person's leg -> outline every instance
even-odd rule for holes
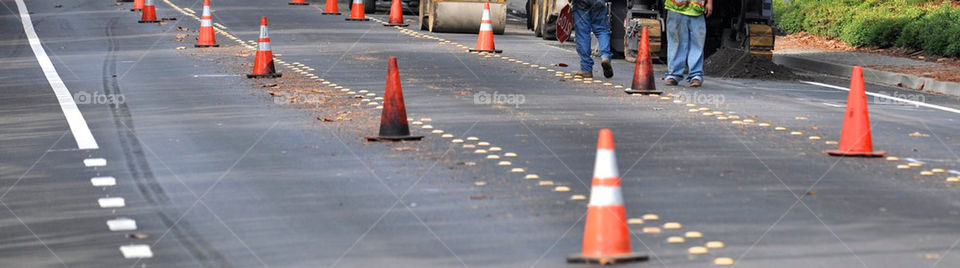
[[[667,11],[666,32],[667,30],[668,48],[667,54],[668,62],[668,70],[664,77],[666,79],[673,79],[678,81],[682,79],[686,67],[687,51],[687,45],[684,43],[687,36],[687,27],[686,16],[672,11]]]
[[[578,7],[575,3],[572,10],[572,14],[574,18],[575,26],[575,36],[576,50],[580,57],[580,70],[587,73],[592,73],[593,60],[591,57],[591,37],[590,33],[592,28],[590,24],[591,22],[588,9]]]
[[[598,47],[601,57],[601,64],[603,71],[604,77],[609,78],[613,76],[612,66],[610,60],[613,55],[611,51],[610,36],[611,35],[610,22],[605,2],[602,0],[595,0],[594,5],[591,10],[592,30],[598,41]]]
[[[687,80],[697,79],[703,82],[703,72],[704,50],[706,28],[704,16],[699,16],[697,17],[690,17],[688,28],[689,28],[688,51],[687,64],[689,68],[689,79]]]

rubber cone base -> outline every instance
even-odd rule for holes
[[[627,263],[630,262],[636,262],[647,261],[650,259],[647,255],[639,253],[631,253],[629,254],[621,255],[617,256],[597,257],[588,257],[581,254],[571,254],[566,257],[567,263],[576,263],[599,264],[601,265]]]
[[[147,21],[141,20],[137,22],[140,23],[160,23],[160,21],[159,20]]]
[[[329,13],[325,12],[320,14],[325,15],[340,15],[342,14],[338,12],[336,13]]]
[[[345,18],[346,21],[368,21],[371,19],[367,18],[357,19],[353,18]]]
[[[141,9],[130,9],[130,11],[134,12],[143,10]]]
[[[270,74],[260,74],[262,75],[247,74],[247,78],[278,78],[282,76],[282,74],[280,73],[272,73]]]
[[[502,50],[483,50],[473,49],[469,49],[470,52],[479,52],[496,53],[502,53]]]
[[[623,91],[628,94],[651,94],[660,95],[664,92],[660,90],[638,90],[628,89]]]
[[[395,26],[406,27],[410,25],[408,24],[392,24],[386,23],[388,24],[383,24],[383,26],[388,26],[386,27]]]
[[[838,156],[861,157],[882,157],[886,155],[885,151],[863,152],[848,152],[837,150],[826,150],[825,153],[832,156]]]
[[[394,142],[399,141],[416,140],[420,140],[425,136],[369,136],[365,137],[367,141],[379,142],[380,141],[390,141]]]
[[[200,48],[213,47],[220,47],[220,45],[219,44],[216,44],[212,45],[196,45],[194,46]]]
[[[305,6],[310,4],[308,3],[288,3],[288,5],[303,5]]]

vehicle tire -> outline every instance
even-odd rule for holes
[[[526,4],[525,9],[527,16],[526,21],[526,25],[527,29],[531,29],[532,30],[534,26],[533,20],[534,12],[533,14],[533,9],[531,8],[532,2],[532,0],[527,0]]]
[[[544,40],[557,40],[556,31],[556,17],[554,16],[544,15],[544,22],[541,26],[541,35]]]
[[[377,1],[375,0],[363,0],[364,8],[364,12],[367,14],[372,14],[376,12],[377,8],[376,3],[377,5]]]

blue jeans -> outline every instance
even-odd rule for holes
[[[689,68],[688,82],[693,79],[697,79],[703,82],[703,54],[705,39],[706,28],[704,16],[699,16],[693,17],[669,11],[666,23],[666,28],[668,40],[668,49],[667,53],[668,61],[668,71],[665,75],[665,78],[672,78],[679,81],[684,77],[684,72],[685,68]]]
[[[612,58],[610,42],[610,24],[607,11],[604,0],[573,0],[572,13],[575,22],[576,48],[580,58],[580,63],[581,71],[586,72],[592,72],[594,61],[591,57],[591,42],[590,33],[592,32],[598,38],[598,48],[603,59],[608,59]]]

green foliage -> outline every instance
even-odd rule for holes
[[[815,35],[836,38],[855,46],[889,47],[893,46],[926,50],[927,53],[955,57],[960,56],[960,7],[952,7],[949,0],[774,0],[774,14],[778,25],[787,32],[805,31]]]

